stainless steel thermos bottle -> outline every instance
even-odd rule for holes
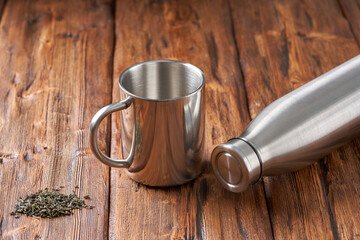
[[[360,55],[352,59],[275,101],[264,109],[250,124],[240,137],[232,139],[227,142],[216,147],[213,151],[211,159],[214,172],[219,181],[229,190],[235,192],[244,191],[249,185],[258,181],[261,176],[276,175],[296,170],[309,165],[343,144],[360,134]]]

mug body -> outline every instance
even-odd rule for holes
[[[204,159],[203,153],[204,137],[204,76],[201,70],[190,64],[177,61],[165,60],[158,60],[140,63],[129,68],[122,73],[119,79],[121,99],[132,98],[132,105],[121,113],[121,133],[123,158],[132,155],[132,163],[126,170],[127,175],[136,181],[146,185],[155,186],[172,186],[182,184],[196,178],[202,171]]]

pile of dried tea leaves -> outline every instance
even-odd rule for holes
[[[47,218],[51,218],[63,216],[72,214],[74,209],[88,208],[91,209],[95,207],[85,204],[85,201],[80,199],[74,192],[72,194],[66,195],[59,192],[60,188],[64,188],[61,186],[58,188],[53,188],[51,192],[48,188],[46,188],[37,192],[27,196],[23,199],[19,198],[18,202],[15,205],[15,210],[9,214],[16,216],[14,217],[19,218],[23,213],[27,216]],[[91,199],[87,194],[85,199]]]

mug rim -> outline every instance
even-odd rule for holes
[[[156,102],[166,102],[173,101],[186,98],[191,96],[199,92],[203,87],[205,83],[205,76],[202,70],[192,64],[186,62],[175,60],[164,59],[160,59],[158,60],[151,60],[138,63],[132,65],[124,70],[120,75],[118,81],[119,86],[122,91],[131,96],[142,100]],[[134,68],[145,64],[153,63],[155,62],[171,62],[179,64],[184,65],[199,73],[201,77],[201,83],[199,87],[189,93],[185,95],[173,98],[165,99],[154,99],[142,97],[128,91],[122,84],[122,79],[124,76],[129,70]]]

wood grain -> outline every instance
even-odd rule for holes
[[[330,206],[335,215],[339,231],[341,238],[346,238],[355,239],[360,237],[360,225],[358,217],[360,214],[360,203],[356,200],[360,198],[359,187],[360,177],[359,171],[360,149],[360,137],[358,139],[347,145],[339,151],[333,153],[326,161],[327,165],[323,172],[326,180],[329,185],[328,191],[330,198]],[[343,13],[347,19],[351,29],[358,44],[360,47],[360,25],[358,24],[360,21],[360,0],[339,0]],[[337,162],[330,159],[339,159]],[[335,171],[332,169],[339,169],[339,171]]]
[[[222,188],[207,165],[204,173],[193,182],[175,188],[150,188],[135,183],[120,169],[110,169],[95,159],[88,146],[88,125],[95,112],[103,106],[119,100],[118,76],[126,68],[138,62],[155,59],[175,59],[192,63],[202,69],[206,76],[206,161],[216,145],[240,134],[252,119],[266,106],[276,99],[345,61],[360,53],[360,0],[333,0],[315,1],[277,0],[241,1],[229,0],[171,1],[149,0],[143,1],[119,0],[115,3],[109,0],[75,1],[39,1],[0,0],[0,232],[0,239],[250,239],[356,239],[360,237],[360,171],[360,139],[355,140],[312,166],[297,172],[277,177],[267,177],[243,193],[233,194]],[[70,193],[75,185],[79,185],[78,193],[83,196],[89,193],[94,210],[77,210],[73,216],[54,219],[38,219],[27,217],[16,219],[9,215],[17,199],[40,189],[65,184],[64,192]],[[111,124],[108,118],[100,127],[99,142],[101,149],[115,157],[121,157],[119,114],[113,114]]]
[[[1,19],[3,12],[4,7],[6,2],[6,0],[0,0],[0,19]]]
[[[237,52],[232,32],[232,25],[227,1],[116,1],[116,42],[114,62],[114,74],[113,101],[119,101],[118,75],[126,68],[138,62],[155,59],[175,59],[192,63],[204,71],[206,78],[206,125],[205,142],[206,160],[210,159],[210,154],[214,146],[240,134],[250,120],[246,104],[246,96],[240,71]],[[240,194],[233,194],[222,188],[208,168],[204,174],[196,180],[184,186],[164,189],[151,188],[139,185],[130,179],[121,169],[111,169],[111,187],[109,235],[110,239],[257,239],[273,238],[261,183]],[[112,122],[111,152],[113,157],[121,157],[120,138],[120,119],[115,115]]]
[[[279,1],[231,1],[231,7],[237,44],[239,48],[241,66],[243,70],[251,117],[254,118],[264,107],[283,95],[358,54],[359,50],[347,21],[342,14],[339,4],[335,1]],[[359,173],[360,165],[358,160],[359,156],[358,144],[354,142],[332,154],[313,166],[297,172],[277,177],[268,177],[264,178],[266,196],[275,239],[353,239],[359,236],[360,222],[356,218],[359,214],[359,192],[358,187],[360,183]]]
[[[1,194],[0,199],[0,235],[2,239],[102,239],[107,237],[108,221],[109,169],[98,162],[90,152],[88,144],[88,125],[91,118],[100,107],[111,102],[111,87],[113,44],[113,25],[111,7],[107,1],[44,1],[7,1],[0,24],[0,50],[1,54],[0,69],[0,152],[1,156],[0,171]],[[91,204],[96,205],[94,210],[77,210],[73,216],[54,219],[38,219],[23,216],[17,219],[9,215],[17,199],[41,188],[65,185],[63,192],[71,193],[75,184],[80,186],[76,191],[82,196],[88,194],[92,197]],[[100,137],[106,140],[108,126],[101,126]],[[100,147],[105,151],[108,147],[104,140]]]
[[[348,20],[351,29],[359,45],[360,43],[360,23],[359,25],[360,17],[360,0],[339,0],[340,5],[343,12],[343,13]]]

